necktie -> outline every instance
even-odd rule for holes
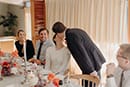
[[[40,55],[41,49],[43,42],[41,42],[38,50],[37,59],[39,59]]]
[[[122,86],[123,80],[123,75],[124,71],[122,71],[120,80],[120,84],[119,87],[124,87]]]

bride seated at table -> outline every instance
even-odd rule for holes
[[[59,37],[57,37],[59,36],[55,34],[53,37],[53,40],[55,44],[55,46],[51,47],[48,48],[46,52],[46,60],[45,69],[52,71],[54,73],[58,73],[63,75],[67,73],[65,72],[67,72],[69,67],[67,66],[69,66],[70,58],[70,53],[66,46],[65,47],[64,40]]]

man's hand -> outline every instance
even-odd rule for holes
[[[98,78],[99,78],[99,77],[96,71],[92,71],[94,72],[90,73],[90,75],[95,76]]]
[[[41,64],[40,60],[34,58],[30,58],[32,59],[29,59],[29,62],[38,64],[39,66]]]
[[[109,76],[114,74],[115,70],[115,64],[114,63],[110,63],[106,65],[106,75]]]

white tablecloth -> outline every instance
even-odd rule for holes
[[[13,75],[15,76],[9,76],[3,77],[3,79],[4,80],[0,81],[0,87],[28,87],[26,85],[22,85],[21,82],[25,80],[24,79],[23,76],[17,76]]]
[[[24,85],[20,83],[24,81],[24,80],[23,76],[7,76],[9,77],[4,77],[2,81],[0,81],[0,87],[30,87],[26,84],[24,84]],[[72,82],[71,82],[67,84],[65,84],[59,87],[82,87],[80,86],[76,83]]]
[[[31,87],[27,84],[21,84],[21,82],[23,82],[25,80],[24,75],[18,75],[20,74],[16,75],[15,75],[3,77],[3,79],[4,80],[0,81],[0,87]],[[81,87],[79,85],[70,81],[71,82],[67,84],[63,84],[62,86],[59,87]],[[41,77],[45,79],[48,77],[43,75],[46,74],[50,72],[51,71],[48,71],[44,69],[41,67],[39,67],[40,72],[39,70],[39,72],[43,74],[40,74],[43,76]],[[62,80],[64,79],[64,76],[62,75],[58,75],[60,74],[57,75],[55,76]],[[38,67],[37,66],[37,68],[38,68]],[[21,69],[20,68],[20,70],[21,70]]]

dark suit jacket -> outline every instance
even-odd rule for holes
[[[90,38],[86,32],[80,29],[74,28],[72,29],[67,29],[66,32],[65,31],[67,45],[69,49],[77,63],[84,74],[89,74],[94,71],[94,70],[98,72],[101,68],[102,64],[105,62],[105,58],[104,57],[100,51]]]
[[[26,50],[27,60],[28,60],[33,57],[35,53],[33,44],[31,40],[26,40],[26,44],[27,42],[26,46]],[[15,45],[18,51],[18,55],[21,57],[24,57],[24,54],[22,50],[23,50],[23,45],[19,44],[19,41],[17,41],[16,40]]]

